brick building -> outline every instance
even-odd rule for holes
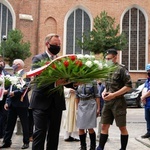
[[[0,0],[0,41],[3,41],[2,36],[7,34],[9,30],[17,28],[21,30],[24,35],[24,39],[25,41],[29,40],[31,43],[31,48],[32,56],[26,60],[26,69],[29,70],[31,65],[31,59],[33,55],[43,52],[45,47],[44,42],[45,36],[49,33],[56,33],[60,35],[62,40],[62,47],[61,45],[62,54],[73,53],[83,53],[75,43],[77,38],[81,38],[82,32],[91,30],[93,26],[93,18],[100,14],[100,12],[105,10],[110,16],[116,19],[116,24],[120,24],[120,29],[125,32],[128,38],[128,47],[124,51],[119,53],[119,61],[127,66],[134,82],[136,80],[139,78],[146,78],[145,69],[145,65],[150,62],[149,51],[150,45],[150,29],[149,25],[150,11],[150,0],[144,0],[141,1],[137,0],[54,0],[56,1],[50,0]]]

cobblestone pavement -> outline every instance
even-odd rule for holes
[[[148,139],[141,139],[140,137],[143,132],[145,129],[145,124],[141,123],[140,123],[135,126],[135,124],[129,123],[128,124],[128,129],[130,134],[129,139],[127,150],[135,150],[133,149],[140,150],[149,150],[150,148],[150,140]],[[114,125],[112,125],[110,129],[109,139],[108,140],[105,147],[105,150],[119,150],[120,146],[120,135],[118,128]],[[60,137],[59,146],[58,150],[79,150],[80,144],[80,142],[65,142],[63,138],[63,131],[60,132]],[[22,135],[16,135],[16,133],[14,133],[12,140],[12,144],[11,148],[6,148],[8,149],[7,150],[16,150],[21,150],[22,142]],[[90,143],[88,135],[87,137],[87,141],[88,149],[86,150],[89,150],[89,145]],[[30,143],[30,148],[29,146],[28,150],[31,150],[32,143]],[[2,144],[2,138],[0,141],[0,144]],[[98,144],[98,137],[97,139],[97,146]],[[97,128],[96,131],[97,132],[98,132]],[[1,150],[6,150],[4,149]]]
[[[148,139],[142,140],[140,138],[134,139],[136,138],[130,138],[128,144],[127,150],[135,150],[133,149],[140,150],[148,150],[150,149],[150,141]],[[59,146],[58,150],[79,150],[80,144],[80,142],[66,142],[64,141],[62,136],[60,136],[60,139]],[[120,146],[120,141],[118,137],[114,138],[116,137],[110,137],[107,142],[105,148],[105,150],[119,150]],[[12,143],[13,141],[11,148],[3,149],[1,150],[21,150],[22,142],[22,135],[18,135],[14,134],[13,136]],[[87,136],[87,140],[88,148],[87,150],[89,150],[89,139]],[[28,150],[31,150],[32,143],[30,143],[30,148],[29,146]],[[137,141],[137,139],[139,140],[141,141]],[[1,141],[0,143],[2,143],[2,139]],[[98,142],[97,140],[97,144],[98,146]],[[149,147],[147,147],[148,145]],[[141,143],[142,142],[144,143]]]
[[[146,124],[143,120],[141,122],[141,120],[137,122],[132,122],[132,119],[131,119],[127,121],[127,126],[129,134],[129,139],[128,143],[127,150],[150,150],[150,139],[141,139],[141,135],[145,134]],[[119,150],[120,148],[120,133],[118,128],[117,128],[114,123],[110,128],[109,137],[105,147],[105,150]],[[58,150],[79,150],[80,144],[80,142],[65,142],[63,138],[64,133],[63,128],[61,128],[60,135],[59,143],[59,147]],[[3,149],[1,150],[21,150],[22,144],[22,135],[16,135],[16,129],[12,138],[12,143],[11,148]],[[89,138],[87,135],[87,141],[88,149],[86,150],[89,150],[90,140],[89,142]],[[30,147],[26,150],[31,150],[32,144],[33,143],[30,143]],[[96,128],[95,130],[97,134],[99,132],[98,128]],[[2,143],[2,139],[0,139],[0,146]],[[97,146],[98,144],[98,137],[97,139]],[[99,123],[99,118],[98,121]]]

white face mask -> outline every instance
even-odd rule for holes
[[[106,63],[110,66],[114,64],[114,61],[113,63],[112,59],[108,60],[106,60]]]

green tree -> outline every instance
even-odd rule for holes
[[[127,43],[127,40],[124,33],[119,34],[119,24],[115,26],[115,18],[113,18],[107,15],[107,12],[104,11],[100,13],[100,15],[95,17],[94,20],[94,27],[92,31],[91,31],[87,34],[83,33],[83,39],[82,41],[78,39],[78,44],[82,50],[88,50],[96,54],[100,54],[100,53],[104,54],[108,48],[114,48],[118,50],[123,50],[123,47],[124,49]]]
[[[13,60],[18,58],[24,60],[29,57],[31,56],[30,47],[30,42],[23,42],[23,35],[21,31],[17,29],[13,30],[12,30],[8,33],[8,37],[7,40],[2,41],[0,47],[0,53],[4,58],[4,60],[9,62],[9,65],[12,65],[13,61]]]

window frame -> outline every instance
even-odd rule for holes
[[[122,25],[124,16],[129,10],[129,14],[132,8],[136,8],[138,11],[139,13],[139,10],[142,12],[145,18],[145,29],[146,27],[145,32],[145,66],[148,62],[148,54],[147,56],[148,52],[148,16],[145,10],[139,6],[137,5],[133,5],[125,9],[121,16],[120,23],[120,32],[122,32],[122,28],[123,24]],[[129,47],[129,57],[128,55],[129,59],[128,61],[129,65],[129,72],[145,72],[145,70],[139,70],[138,71],[139,66],[137,66],[137,68],[137,70],[130,70],[130,64],[131,66],[130,57],[130,51],[131,53],[130,48],[130,46]],[[120,63],[122,63],[122,59],[123,55],[122,57],[122,52],[120,52]],[[139,41],[137,41],[137,46],[139,46]],[[129,34],[129,39],[130,39],[130,35]],[[138,61],[137,59],[137,64],[138,65]],[[137,24],[138,26],[140,25],[138,24]],[[129,45],[130,43],[130,42],[129,40]],[[129,30],[131,29],[130,27]],[[138,54],[137,57],[139,56]],[[131,20],[130,21],[131,23]],[[137,48],[138,50],[138,47]]]
[[[0,0],[0,4],[5,5],[7,8],[7,16],[8,14],[8,9],[9,11],[12,16],[12,29],[15,29],[16,23],[16,17],[15,12],[13,8],[9,2],[7,1]],[[0,39],[0,43],[3,39],[2,38],[3,35],[2,34],[2,28],[1,30],[2,22],[2,16],[0,19],[1,19],[0,24],[1,22],[0,29],[0,36],[1,34]],[[6,29],[8,25],[8,20],[6,20]],[[8,33],[8,30],[6,30],[6,35],[5,33],[6,37]],[[2,15],[2,8],[1,10],[1,17]]]
[[[89,16],[91,26],[90,24],[90,30],[91,32],[92,28],[93,23],[92,25],[93,19],[93,18],[91,14],[88,9],[85,8],[81,6],[77,6],[69,10],[65,17],[64,22],[64,35],[63,33],[64,37],[63,40],[64,38],[63,42],[64,40],[63,45],[63,55],[67,54],[66,53],[66,49],[67,35],[67,22],[69,17],[72,13],[78,9],[81,9],[83,11]],[[75,43],[72,45],[74,45],[73,48],[73,53],[75,53]],[[82,52],[83,54],[83,49]]]

